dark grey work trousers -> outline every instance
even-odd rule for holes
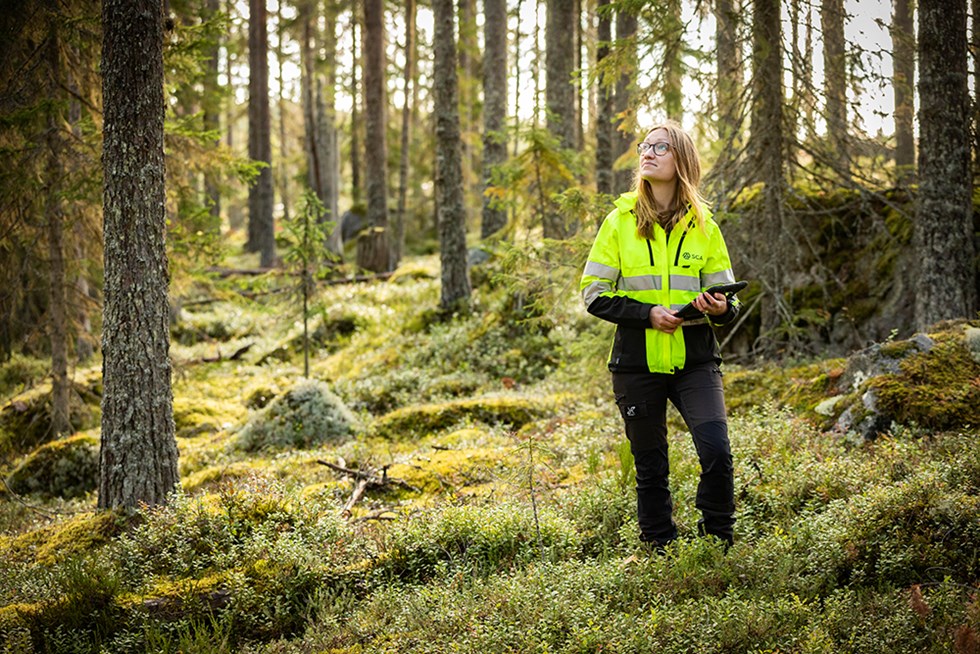
[[[690,430],[702,470],[696,496],[696,506],[702,514],[698,530],[703,534],[713,534],[729,544],[733,541],[734,511],[733,462],[728,434],[721,373],[717,364],[711,361],[686,367],[673,374],[613,372],[613,385],[616,401],[624,420],[636,470],[637,513],[641,540],[663,545],[677,537],[677,529],[672,517],[672,501],[668,483],[669,469],[666,417],[666,403],[669,399],[679,411]]]

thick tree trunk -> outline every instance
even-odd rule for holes
[[[614,142],[616,138],[615,125],[614,89],[605,77],[598,85],[598,113],[596,123],[596,184],[597,192],[610,195],[614,193],[614,180],[613,165],[615,160],[614,151]],[[596,55],[597,66],[601,67],[603,61],[609,54],[612,35],[611,16],[602,9],[609,6],[611,0],[599,0],[598,6],[599,10],[597,37],[599,42]]]
[[[894,65],[893,82],[895,103],[894,114],[896,141],[895,159],[897,184],[904,185],[912,183],[915,177],[914,102],[915,76],[915,38],[912,5],[912,0],[895,0],[891,32]]]
[[[507,157],[507,9],[505,0],[484,0],[484,32],[485,47],[483,73],[484,97],[483,172],[484,190],[491,188],[493,169],[506,161]],[[481,237],[486,238],[505,227],[507,222],[506,212],[491,195],[484,193],[481,226]]]
[[[567,149],[576,147],[576,90],[572,77],[575,55],[574,49],[576,24],[579,20],[566,0],[547,0],[546,48],[546,100],[548,129],[557,137],[561,148]],[[543,234],[545,238],[564,239],[574,232],[574,226],[567,224],[557,206],[548,206],[543,217]]]
[[[436,187],[440,242],[441,282],[440,308],[450,310],[468,302],[471,293],[467,269],[465,232],[466,218],[464,205],[456,69],[455,64],[457,60],[452,0],[433,0],[434,28],[434,103],[436,142]]]
[[[919,25],[918,46],[920,69],[918,88],[920,97],[919,199],[913,237],[919,268],[917,278],[915,313],[916,325],[922,330],[940,319],[973,317],[976,306],[974,232],[971,199],[970,155],[971,145],[969,102],[967,79],[967,8],[965,0],[918,0]]]
[[[843,0],[821,0],[821,28],[823,36],[824,90],[828,138],[831,154],[831,160],[839,173],[846,179],[850,178],[849,154],[847,149],[848,137],[848,127],[846,105],[847,74],[844,29],[844,13]]]
[[[716,87],[717,125],[718,136],[723,145],[717,165],[721,171],[731,160],[734,152],[738,150],[742,131],[739,126],[741,121],[743,107],[740,96],[744,83],[741,49],[738,44],[739,13],[733,0],[717,0],[714,6],[716,25],[717,60],[716,65],[717,83]],[[722,186],[722,193],[728,191],[731,176],[721,175],[719,181]]]
[[[414,90],[414,67],[416,20],[416,0],[406,0],[405,13],[406,24],[405,41],[404,100],[402,110],[402,121],[399,164],[398,196],[392,245],[392,268],[396,268],[403,255],[405,235],[405,229],[409,158],[409,149],[411,141],[412,111],[412,101]]]
[[[613,160],[615,161],[629,152],[637,138],[634,132],[637,128],[630,104],[631,86],[635,77],[635,63],[630,70],[623,71],[616,85],[615,100],[615,114],[621,117],[616,124],[617,132]],[[616,32],[617,48],[628,49],[627,61],[634,63],[637,59],[637,50],[635,40],[638,24],[636,16],[621,8],[616,15]],[[627,166],[615,171],[615,192],[624,192],[632,186],[634,174],[634,166]]]
[[[271,267],[275,260],[274,220],[273,215],[273,191],[271,161],[271,127],[269,97],[269,74],[266,0],[249,0],[249,102],[248,106],[249,138],[249,158],[267,164],[262,169],[255,183],[249,190],[249,237],[247,247],[249,251],[260,253],[260,267]]]
[[[153,505],[164,503],[179,481],[172,409],[171,366],[169,355],[168,269],[165,242],[163,47],[162,16],[158,0],[103,0],[103,38],[102,62],[104,115],[103,173],[104,177],[104,289],[102,437],[98,507],[102,508],[125,507],[132,510],[142,503]]]
[[[390,253],[388,244],[387,171],[387,161],[385,71],[385,37],[383,23],[383,0],[364,0],[364,35],[362,46],[364,65],[363,95],[364,99],[366,135],[372,146],[365,148],[367,213],[367,222],[375,228],[373,245],[370,252],[358,252],[359,265],[373,272],[390,271]],[[359,244],[367,242],[362,239]]]
[[[783,198],[785,189],[783,115],[780,3],[776,0],[756,0],[753,22],[753,86],[751,135],[754,168],[757,172],[755,180],[763,184],[762,215],[760,219],[760,236],[754,240],[757,246],[752,258],[759,267],[759,277],[765,291],[770,297],[770,301],[763,303],[761,332],[764,337],[773,334],[781,322],[785,281],[785,261],[790,255],[783,212]]]

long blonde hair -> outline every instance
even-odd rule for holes
[[[652,185],[641,177],[638,165],[634,180],[634,189],[638,195],[635,210],[637,218],[637,233],[644,238],[653,238],[653,225],[663,223],[666,230],[672,228],[683,219],[689,208],[693,211],[696,224],[703,232],[705,228],[704,209],[706,202],[699,192],[701,169],[699,157],[692,139],[679,124],[673,121],[667,121],[648,129],[647,136],[658,128],[667,131],[669,144],[674,152],[676,175],[676,186],[673,205],[659,212],[653,194]],[[664,221],[660,220],[660,213],[664,214]]]

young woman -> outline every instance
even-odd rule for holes
[[[611,371],[614,392],[635,461],[638,523],[641,539],[660,551],[679,535],[672,517],[665,404],[669,399],[681,413],[692,435],[702,470],[695,503],[700,512],[699,533],[719,537],[728,547],[733,541],[734,512],[733,469],[720,369],[721,356],[711,325],[727,324],[737,316],[739,301],[703,291],[709,286],[735,281],[724,239],[698,191],[701,173],[699,158],[690,136],[675,122],[654,127],[638,145],[639,160],[634,191],[620,195],[599,229],[581,280],[582,295],[589,313],[618,325],[607,365]],[[690,301],[704,317],[685,321],[674,313]]]

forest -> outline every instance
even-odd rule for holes
[[[6,0],[0,20],[0,644],[10,653],[613,652],[980,653],[980,8],[958,0]],[[651,129],[668,124],[689,134],[701,166],[700,198],[725,241],[735,279],[746,281],[734,320],[715,327],[734,474],[734,535],[730,543],[701,533],[702,444],[673,396],[665,417],[676,540],[655,548],[643,539],[638,467],[610,375],[621,332],[591,305],[595,244],[631,190],[641,194]],[[660,157],[682,157],[669,143]]]

